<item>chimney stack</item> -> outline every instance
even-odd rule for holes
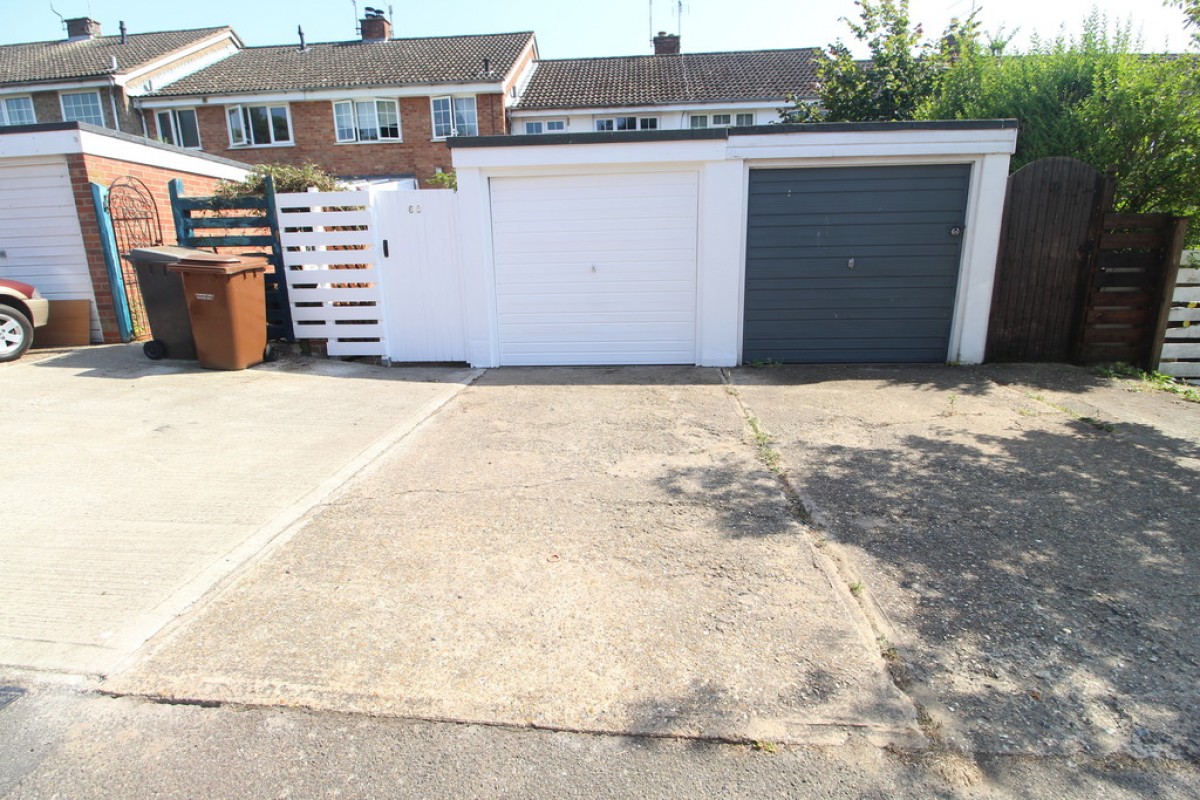
[[[99,22],[89,18],[77,18],[66,20],[68,41],[76,41],[92,39],[101,36],[101,26]]]
[[[383,10],[366,7],[364,17],[360,22],[362,41],[386,41],[392,39],[392,24],[384,15]]]
[[[676,34],[668,34],[661,30],[653,40],[655,55],[668,55],[680,53],[680,36]]]

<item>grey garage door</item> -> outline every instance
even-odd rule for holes
[[[799,363],[844,362],[938,362],[946,360],[958,278],[970,165],[906,166],[752,170],[750,174],[743,352],[743,360]]]

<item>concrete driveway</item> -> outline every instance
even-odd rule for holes
[[[387,451],[180,621],[156,636],[102,686],[107,693],[219,704],[277,706],[578,731],[803,743],[865,742],[936,751],[938,773],[957,786],[976,783],[988,758],[1025,757],[1196,759],[1200,646],[1195,629],[1200,406],[1071,367],[812,367],[717,370],[662,368],[493,370],[459,393],[410,436],[362,437]],[[363,369],[362,384],[335,384],[329,397],[392,397],[395,370],[322,364],[311,369]],[[432,385],[435,397],[400,408],[432,408],[457,387]],[[318,443],[322,455],[338,445],[331,430]],[[203,405],[213,394],[197,388],[189,401]],[[188,381],[218,380],[198,371]]]
[[[178,361],[151,362],[133,345],[88,348],[63,352],[34,351],[18,362],[0,365],[6,471],[0,487],[0,665],[71,673],[106,674],[124,662],[142,643],[237,568],[291,528],[344,481],[409,432],[463,387],[470,373],[450,370],[386,370],[336,362],[289,359],[239,372],[212,372]]]
[[[685,368],[517,369],[490,371],[443,410],[432,425],[391,452],[384,465],[339,496],[305,528],[134,668],[104,684],[109,692],[191,700],[275,705],[579,731],[828,744],[861,734],[876,742],[911,746],[919,742],[914,705],[890,681],[878,647],[848,589],[829,572],[781,485],[746,438],[742,411],[719,371]]]

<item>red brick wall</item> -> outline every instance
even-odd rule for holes
[[[187,195],[208,195],[215,189],[218,180],[211,177],[165,169],[91,155],[70,154],[66,156],[97,304],[104,343],[120,342],[110,285],[101,244],[97,217],[89,182],[110,186],[118,177],[131,176],[142,180],[153,197],[160,217],[164,244],[176,244],[175,231],[169,196],[168,183],[177,178],[183,180]]]
[[[430,97],[399,99],[402,143],[336,143],[332,103],[328,101],[296,102],[289,103],[292,120],[294,145],[279,147],[249,147],[229,148],[224,106],[197,106],[197,113],[203,151],[247,163],[281,163],[299,165],[312,161],[334,175],[381,175],[414,173],[425,184],[439,168],[448,172],[452,167],[449,148],[441,141],[433,141]],[[477,95],[477,111],[480,135],[498,135],[506,132],[503,95],[497,94]],[[156,135],[153,113],[147,111],[147,120],[152,136]]]

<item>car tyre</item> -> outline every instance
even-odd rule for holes
[[[6,362],[16,360],[22,356],[32,343],[34,330],[33,325],[25,314],[12,306],[0,304],[0,362]]]

